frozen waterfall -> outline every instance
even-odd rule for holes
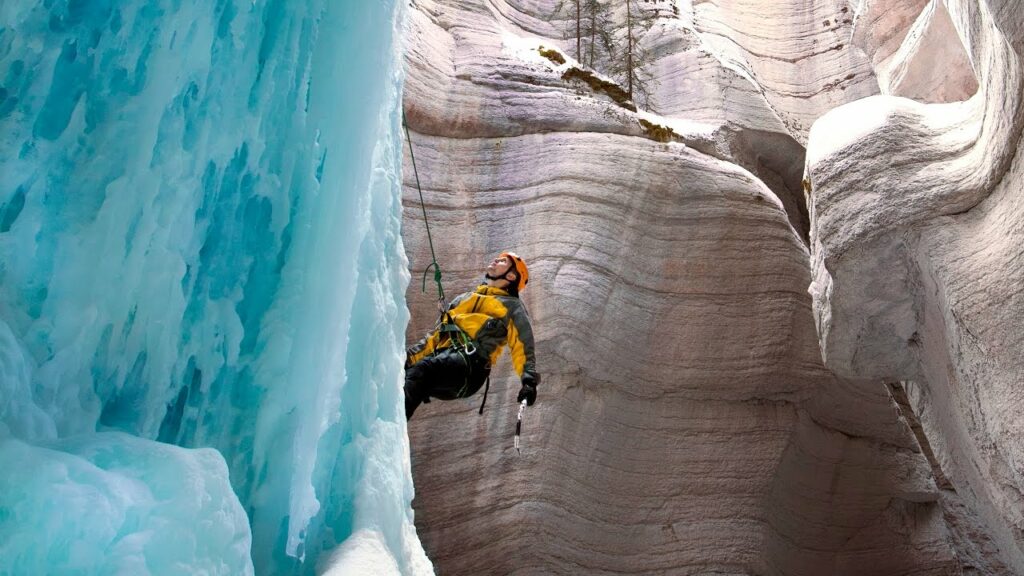
[[[402,3],[394,0],[234,0],[206,1],[6,0],[0,6],[0,574],[270,574],[355,573],[370,562],[380,571],[420,575],[432,571],[413,529],[408,444],[400,398],[407,274],[400,236],[400,39]]]

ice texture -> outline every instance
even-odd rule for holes
[[[384,553],[402,574],[432,573],[412,525],[412,488],[401,389],[407,274],[400,236],[400,38],[402,3],[392,0],[329,1],[325,0],[124,0],[6,0],[0,4],[0,482],[0,536],[18,534],[0,550],[0,573],[310,574],[319,569],[342,573]]]
[[[19,575],[67,574],[84,575],[141,575],[155,573],[246,574],[254,571],[249,557],[250,537],[245,512],[231,490],[226,465],[219,453],[211,449],[187,449],[117,432],[102,432],[66,439],[52,448],[31,446],[15,439],[0,440],[0,462],[16,464],[0,474],[0,509],[5,513],[0,522],[0,573]]]

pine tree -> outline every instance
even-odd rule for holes
[[[577,61],[583,62],[583,56],[582,43],[584,35],[582,30],[583,18],[582,12],[583,4],[586,0],[559,0],[551,14],[552,19],[559,19],[563,18],[567,20],[566,28],[563,37],[564,39],[575,38],[576,50],[575,57]]]
[[[655,24],[659,10],[641,9],[639,0],[559,0],[551,18],[565,19],[566,23],[563,39],[575,39],[577,61],[593,70],[601,70],[619,80],[626,89],[630,99],[648,109],[653,109],[651,94],[656,86],[656,81],[650,69],[654,60],[653,55],[638,41]],[[622,2],[625,6],[622,38],[616,35],[616,23],[612,15],[610,6],[611,2]]]
[[[638,0],[623,0],[625,4],[625,26],[621,52],[616,57],[610,69],[611,74],[620,80],[625,86],[629,98],[648,109],[653,109],[651,95],[656,85],[656,81],[650,69],[654,59],[652,54],[640,44],[639,39],[656,24],[657,10],[651,11],[640,8]]]
[[[583,32],[588,36],[586,59],[580,61],[584,63],[593,70],[602,60],[610,62],[614,59],[615,49],[615,43],[613,34],[614,24],[608,3],[598,0],[583,0],[583,14],[584,19]]]
[[[575,58],[579,62],[593,69],[603,60],[609,61],[613,58],[615,41],[613,36],[614,24],[607,0],[559,0],[552,13],[552,19],[564,19],[566,22],[563,34],[563,39],[574,39],[576,48]]]

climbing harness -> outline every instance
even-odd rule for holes
[[[432,267],[434,271],[434,280],[437,285],[439,317],[435,329],[441,337],[446,336],[454,349],[461,357],[467,368],[464,384],[456,396],[461,397],[468,388],[470,374],[472,370],[472,357],[478,350],[472,338],[460,327],[453,320],[443,288],[441,267],[437,261],[428,220],[409,130],[403,106],[402,113],[402,123],[405,133],[427,235],[432,261],[424,271],[422,279],[422,291],[426,293],[426,276]],[[517,289],[521,289],[528,281],[528,273],[521,258],[510,252],[502,253],[513,260],[513,266],[519,277]],[[514,439],[514,447],[521,456],[520,443],[522,421],[527,402],[524,398],[520,404]],[[490,377],[488,372],[483,398],[478,413],[482,415],[489,391]]]
[[[516,449],[517,453],[521,455],[520,444],[521,431],[523,415],[527,405],[527,400],[523,399],[520,404],[518,413],[514,439],[514,448]]]

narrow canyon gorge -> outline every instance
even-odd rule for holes
[[[527,258],[531,280],[522,297],[533,319],[541,381],[537,403],[524,414],[521,456],[513,447],[519,384],[506,358],[494,369],[488,405],[477,415],[480,398],[426,404],[409,423],[416,530],[438,574],[690,574],[816,576],[1024,575],[1024,151],[1024,12],[1017,0],[650,0],[606,3],[609,39],[637,43],[647,78],[640,99],[612,71],[612,58],[579,52],[570,0],[412,0],[406,15],[404,106],[425,207],[449,296],[476,286],[489,259],[507,248]],[[407,343],[419,339],[437,320],[435,294],[419,280],[432,259],[408,147],[404,149],[402,234],[411,275]],[[625,17],[644,17],[644,28],[629,30]]]

